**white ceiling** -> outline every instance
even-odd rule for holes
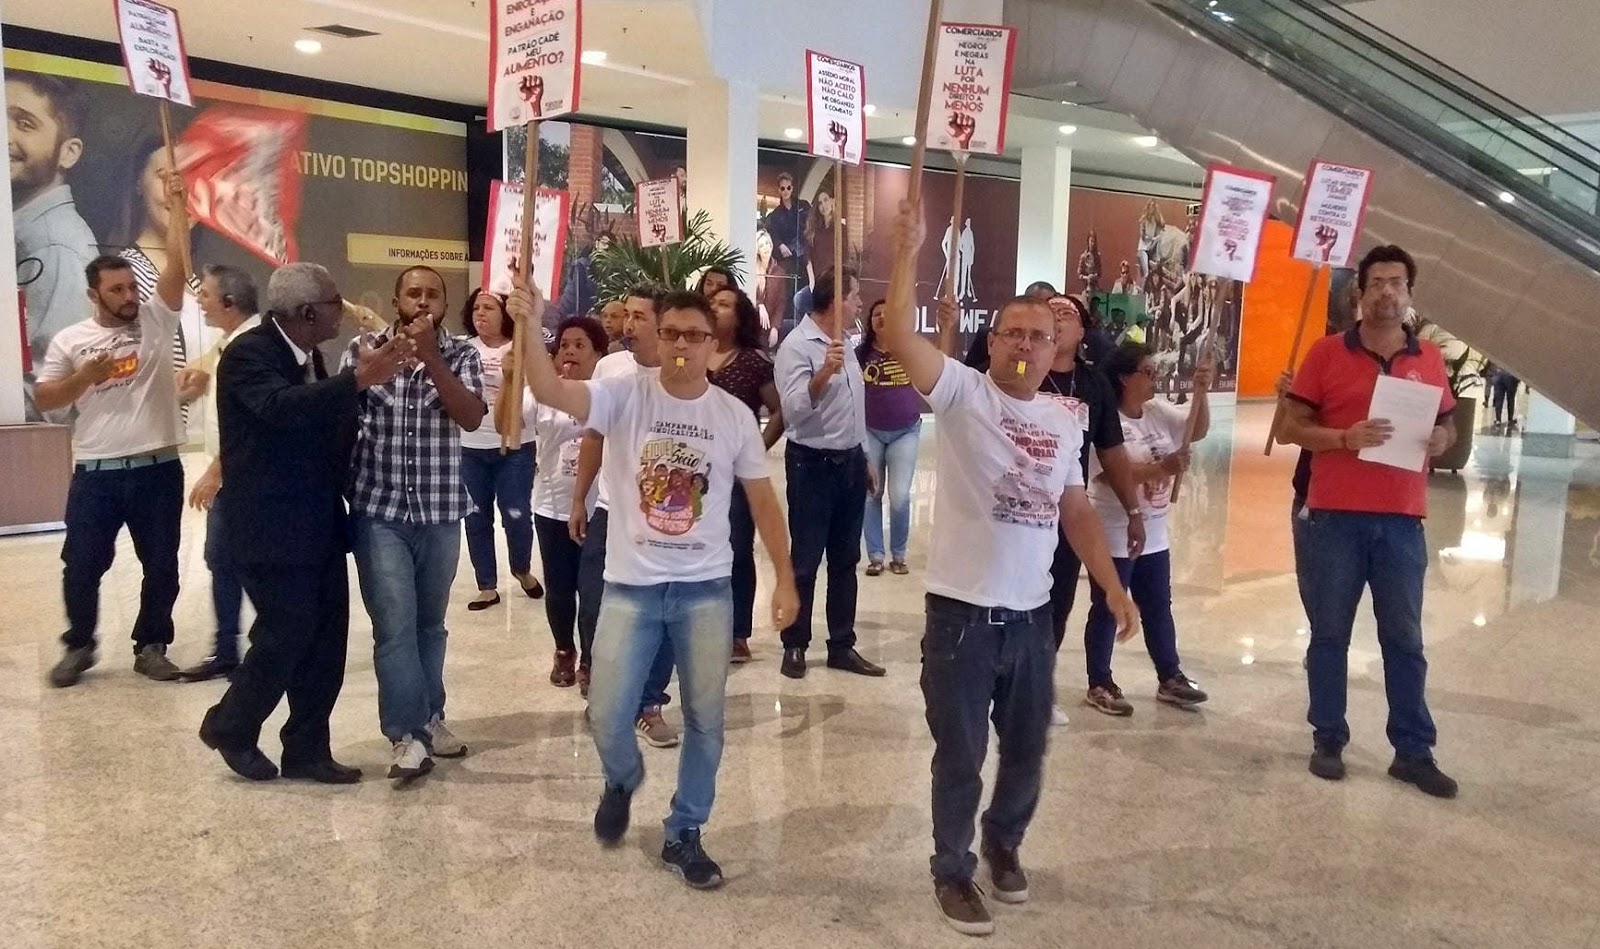
[[[165,0],[180,10],[186,46],[191,56],[481,107],[485,100],[489,0],[274,0],[249,4],[231,0]],[[715,78],[696,8],[713,6],[705,0],[585,0],[584,48],[606,52],[605,64],[585,66],[582,111],[593,116],[679,128],[686,127],[694,83]],[[1014,97],[1008,144],[1014,158],[1023,147],[1060,142],[1073,146],[1075,167],[1129,177],[1198,184],[1201,172],[1172,149],[1139,147],[1131,139],[1145,131],[1124,116],[1050,100]],[[4,0],[5,23],[114,42],[117,30],[107,0]],[[762,138],[783,141],[785,129],[804,126],[803,70],[767,70],[761,90],[760,127]],[[909,101],[881,101],[868,126],[871,139],[895,143],[913,131],[915,106],[906,92],[915,82],[872,81],[873,58],[867,56],[869,100],[876,89]],[[307,28],[338,24],[379,32],[379,36],[348,40],[307,32]],[[295,40],[310,36],[322,41],[323,52],[308,57],[293,50]],[[761,0],[792,17],[800,9],[789,0]],[[1058,132],[1062,123],[1078,126],[1070,137]]]

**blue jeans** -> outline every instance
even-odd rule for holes
[[[444,621],[450,588],[456,574],[462,532],[455,522],[424,525],[359,516],[353,518],[354,550],[361,593],[373,625],[375,669],[379,688],[379,719],[384,736],[392,742],[411,736],[426,739],[425,729],[433,715],[443,716],[446,698],[443,677],[447,635]]]
[[[732,592],[729,578],[708,581],[635,586],[607,582],[596,634],[590,704],[592,730],[607,785],[633,791],[644,779],[644,765],[633,728],[637,701],[653,663],[658,663],[663,641],[671,643],[679,665],[685,727],[676,790],[665,825],[667,841],[673,842],[704,825],[710,816],[724,740],[725,689],[732,641]]]
[[[603,578],[609,518],[606,508],[597,508],[589,519],[586,537],[580,555],[579,578],[579,616],[578,621],[582,655],[593,658],[600,614],[609,584]],[[642,690],[638,711],[641,715],[647,708],[664,706],[671,701],[666,689],[669,684],[674,663],[673,644],[670,638],[663,638]]]
[[[1310,610],[1311,641],[1306,658],[1310,700],[1308,718],[1318,744],[1342,749],[1349,741],[1346,707],[1348,653],[1355,617],[1365,587],[1371,590],[1389,709],[1387,735],[1398,755],[1429,759],[1437,734],[1425,701],[1426,661],[1423,652],[1421,620],[1424,581],[1428,558],[1421,518],[1406,515],[1311,511],[1307,524],[1306,581]]]
[[[529,442],[515,451],[503,454],[499,449],[462,448],[461,457],[461,478],[476,509],[465,518],[465,536],[478,590],[494,590],[498,585],[496,554],[493,535],[494,505],[498,503],[506,537],[510,569],[513,575],[530,573],[534,534],[531,507],[531,494],[535,473],[534,444]]]
[[[1176,630],[1171,607],[1171,550],[1143,554],[1135,560],[1114,557],[1113,564],[1139,610],[1145,643],[1160,682],[1180,673],[1181,667],[1176,644]],[[1089,687],[1106,686],[1113,682],[1111,660],[1115,645],[1116,621],[1107,607],[1105,590],[1091,580],[1091,605],[1085,629],[1085,648]]]
[[[869,469],[877,476],[881,494],[868,497],[865,509],[864,536],[869,562],[884,562],[885,546],[883,531],[883,496],[887,494],[890,504],[890,540],[888,549],[894,561],[905,562],[910,530],[911,488],[917,460],[921,423],[920,418],[909,427],[895,431],[882,431],[868,428],[866,446]]]
[[[240,616],[243,598],[243,589],[239,578],[227,553],[224,539],[221,509],[221,499],[219,494],[208,511],[204,549],[204,558],[211,575],[211,592],[217,628],[213,654],[220,662],[237,663],[239,659]]]

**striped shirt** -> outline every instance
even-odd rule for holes
[[[463,519],[473,508],[460,474],[461,429],[448,414],[426,369],[419,365],[384,384],[368,388],[358,395],[359,420],[348,493],[353,513],[380,519],[423,525],[439,524]],[[480,400],[484,395],[484,381],[478,353],[466,342],[441,332],[438,338],[441,355],[452,373]],[[353,367],[361,345],[383,346],[393,329],[379,334],[361,334],[351,341],[342,362],[343,369]]]
[[[155,297],[159,278],[159,271],[142,249],[135,245],[124,249],[117,255],[130,264],[143,300],[148,301]],[[174,371],[183,371],[187,366],[186,344],[181,323],[173,336],[172,353]],[[201,286],[197,276],[191,275],[186,290],[186,300],[197,295]],[[189,407],[186,403],[180,407],[185,429],[189,419]],[[185,307],[181,305],[177,312],[181,315]]]

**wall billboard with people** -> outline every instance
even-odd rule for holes
[[[246,268],[264,289],[267,276],[280,263],[303,259],[327,265],[346,296],[384,314],[389,308],[394,278],[404,266],[425,262],[444,273],[453,299],[463,299],[467,280],[465,125],[419,116],[197,80],[194,108],[172,108],[176,159],[189,193],[191,267],[225,263]],[[85,292],[84,265],[102,253],[129,259],[147,297],[169,252],[164,240],[167,212],[159,183],[167,162],[155,100],[132,93],[122,66],[18,50],[5,51],[13,202],[27,379],[57,331],[92,314]],[[193,361],[213,343],[194,297],[192,281],[174,351]]]

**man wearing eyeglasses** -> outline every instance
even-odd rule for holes
[[[449,591],[458,567],[462,520],[473,508],[460,474],[460,432],[477,430],[485,415],[483,374],[477,350],[441,329],[446,299],[443,277],[430,267],[414,266],[401,273],[395,287],[396,322],[385,332],[353,339],[343,365],[353,366],[363,346],[375,347],[404,336],[416,349],[401,374],[358,395],[359,423],[352,467],[350,495],[355,557],[363,600],[373,624],[380,725],[394,752],[388,776],[404,783],[432,770],[433,757],[464,757],[468,748],[444,723],[444,667],[447,633],[444,623]]]
[[[1104,590],[1123,641],[1137,628],[1137,612],[1115,569],[1099,519],[1087,498],[1080,458],[1083,429],[1067,407],[1039,391],[1057,353],[1056,316],[1045,302],[1019,296],[1000,307],[990,332],[990,369],[984,374],[945,355],[916,332],[912,307],[885,314],[880,344],[902,365],[935,414],[939,429],[938,480],[928,569],[922,680],[928,726],[934,740],[932,795],[934,853],[930,862],[935,898],[948,925],[967,935],[988,935],[995,926],[982,892],[973,881],[978,861],[972,850],[991,720],[999,740],[1000,758],[989,808],[982,817],[982,852],[997,900],[1011,905],[1029,899],[1029,883],[1017,853],[1039,800],[1054,697],[1055,638],[1052,629],[1051,566],[1062,532]],[[925,237],[920,207],[903,206],[895,225],[895,256],[913,260]],[[905,285],[891,289],[891,299],[915,300],[914,268],[904,267]]]
[[[220,702],[205,714],[199,736],[234,772],[253,780],[272,780],[280,771],[258,748],[261,725],[287,694],[291,711],[282,731],[282,776],[332,784],[356,783],[361,772],[333,760],[328,721],[343,683],[348,630],[348,519],[343,496],[358,395],[392,379],[416,350],[409,337],[393,338],[376,349],[360,344],[352,365],[330,378],[317,347],[337,336],[344,306],[333,279],[321,265],[297,262],[277,269],[268,285],[268,319],[236,337],[222,353],[215,384],[223,491],[215,496],[226,557],[256,609],[250,649]]]
[[[606,548],[605,589],[595,640],[590,704],[592,728],[606,784],[594,818],[595,836],[608,847],[619,844],[630,822],[632,796],[645,777],[644,762],[632,730],[639,694],[663,641],[671,639],[678,666],[686,732],[660,859],[691,887],[706,889],[722,884],[721,868],[704,852],[700,830],[710,817],[723,744],[725,691],[733,633],[732,566],[729,511],[735,478],[747,494],[754,522],[777,572],[771,610],[775,626],[786,624],[797,608],[781,508],[768,478],[763,439],[749,410],[730,394],[709,384],[707,365],[714,346],[711,306],[698,293],[678,291],[664,297],[657,326],[662,364],[659,373],[584,382],[559,378],[548,352],[534,346],[525,360],[530,387],[537,402],[565,412],[608,439],[600,474],[612,502],[613,542]],[[507,305],[512,318],[529,326],[538,320],[543,305],[520,280]]]
[[[766,214],[763,225],[773,242],[773,259],[780,267],[785,278],[784,283],[785,299],[792,299],[806,281],[808,255],[804,236],[807,218],[811,210],[809,203],[796,197],[794,177],[789,173],[785,171],[778,176],[779,205]]]
[[[830,269],[819,278],[813,295],[817,311],[803,319],[779,348],[773,369],[789,438],[785,458],[787,496],[800,610],[782,634],[784,654],[780,672],[790,678],[803,678],[807,671],[805,653],[811,642],[812,609],[818,572],[825,555],[828,566],[826,617],[828,632],[828,667],[865,676],[884,676],[886,670],[862,657],[856,649],[857,574],[867,492],[876,490],[875,477],[866,459],[865,387],[859,360],[847,355],[838,328],[854,326],[860,307],[859,279],[853,270],[846,268],[840,281]]]

